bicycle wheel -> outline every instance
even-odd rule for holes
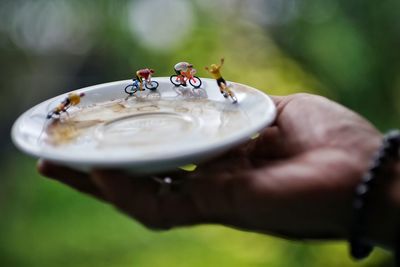
[[[131,84],[127,86],[126,85],[125,89],[124,89],[127,94],[132,95],[138,91],[136,90],[138,90],[136,86],[133,85],[135,84]]]
[[[53,112],[55,111],[50,111],[47,115],[47,119],[51,119],[55,113]]]
[[[170,79],[171,83],[175,85],[175,86],[179,86],[181,85],[180,78],[179,80],[178,75],[175,74],[175,75],[170,76]]]
[[[146,82],[145,87],[150,90],[156,90],[158,88],[159,84],[157,81],[151,81],[150,85],[148,82],[147,84]]]
[[[51,110],[53,111],[50,111],[47,115],[47,119],[59,119],[61,116],[61,111]]]
[[[196,76],[192,76],[194,77],[190,79],[189,82],[194,88],[199,88],[202,84],[202,82],[200,78]]]
[[[230,95],[230,96],[233,102],[233,103],[237,103],[238,101],[235,95],[233,94]]]

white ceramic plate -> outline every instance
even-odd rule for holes
[[[124,169],[139,173],[151,173],[170,170],[180,166],[205,160],[247,140],[260,130],[273,122],[276,115],[276,109],[272,100],[265,94],[251,87],[228,81],[239,102],[235,104],[221,95],[215,80],[202,78],[203,84],[198,90],[191,87],[174,87],[167,77],[157,77],[152,79],[159,82],[159,88],[154,91],[147,90],[137,93],[137,97],[133,96],[125,99],[128,95],[124,92],[124,88],[133,82],[130,80],[120,81],[97,85],[77,90],[86,94],[79,105],[68,110],[68,114],[63,114],[59,120],[46,119],[46,114],[65,98],[67,94],[61,95],[46,101],[32,108],[19,117],[12,128],[12,137],[15,144],[23,151],[31,155],[82,170],[89,170],[95,167],[107,167]]]

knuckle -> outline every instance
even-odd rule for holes
[[[296,93],[292,95],[294,99],[295,98],[307,98],[315,96],[309,93],[305,93],[303,92],[301,93]]]
[[[292,95],[291,98],[288,99],[289,102],[294,101],[307,101],[314,100],[320,98],[324,98],[321,96],[319,96],[308,93],[296,93]]]
[[[297,93],[292,95],[293,97],[293,99],[300,100],[327,100],[327,98],[323,96],[319,95],[312,94],[308,93]]]

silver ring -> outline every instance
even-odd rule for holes
[[[176,193],[178,190],[179,192],[179,185],[183,184],[181,180],[173,180],[171,177],[167,176],[162,178],[155,176],[150,177],[159,184],[159,189],[158,187],[157,195],[161,196],[173,193]]]

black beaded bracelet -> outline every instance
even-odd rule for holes
[[[369,193],[371,188],[373,188],[376,183],[377,178],[382,174],[389,160],[398,160],[400,157],[399,153],[400,145],[400,131],[394,130],[386,134],[383,140],[382,146],[380,148],[374,156],[368,171],[363,175],[360,184],[356,187],[353,205],[353,219],[350,237],[350,252],[353,258],[358,259],[362,259],[368,256],[373,251],[373,245],[365,238],[366,230],[367,208],[370,200]]]

